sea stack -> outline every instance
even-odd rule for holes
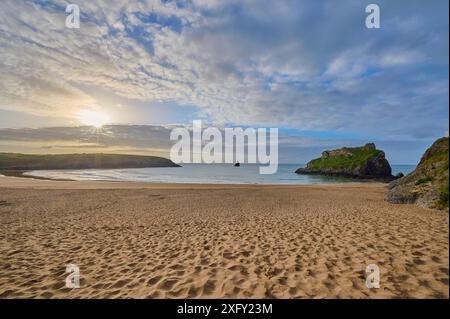
[[[390,181],[396,178],[392,174],[391,166],[385,157],[385,153],[381,150],[376,149],[375,143],[369,143],[361,147],[346,147],[334,150],[328,150],[323,152],[321,157],[308,162],[306,168],[300,168],[296,170],[296,174],[311,174],[337,176],[368,179],[374,179],[386,181]]]
[[[399,179],[394,181],[389,184],[389,190],[386,196],[386,200],[392,203],[415,203],[423,207],[437,209],[448,210],[449,196],[449,138],[445,137],[439,139],[429,148],[425,152],[415,170],[409,174]]]

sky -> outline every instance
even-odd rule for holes
[[[280,163],[304,163],[319,155],[323,150],[375,142],[392,164],[416,164],[427,147],[436,139],[448,134],[449,98],[448,0],[415,1],[341,0],[316,1],[216,0],[167,1],[156,0],[78,1],[48,0],[1,0],[0,5],[0,151],[36,153],[115,152],[168,156],[170,129],[176,126],[189,126],[195,118],[219,127],[278,127],[280,132]],[[365,6],[374,2],[380,7],[381,29],[367,29]],[[80,29],[66,28],[66,6],[70,3],[78,4],[81,12]],[[109,123],[101,128],[87,127],[83,112],[106,115]]]

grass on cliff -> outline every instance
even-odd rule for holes
[[[431,181],[436,184],[436,188],[438,186],[439,196],[437,204],[440,209],[444,209],[449,207],[449,182],[448,178],[449,162],[449,146],[448,148],[449,138],[442,138],[440,141],[440,145],[441,149],[437,152],[428,158],[422,163],[421,163],[419,168],[419,172],[427,176],[416,181],[416,185],[421,184],[424,180]]]
[[[448,208],[449,206],[449,187],[448,182],[447,180],[447,185],[441,188],[439,195],[438,205],[440,209]]]
[[[134,155],[116,154],[58,154],[34,155],[14,153],[0,153],[0,170],[28,170],[51,169],[76,169],[99,168],[132,168],[160,166],[169,166],[176,165],[169,160],[161,157]]]
[[[362,165],[370,159],[379,155],[382,151],[374,149],[360,148],[348,149],[353,153],[349,156],[337,156],[326,158],[320,158],[312,160],[309,164],[310,169],[348,169],[350,170]]]
[[[421,178],[415,182],[415,185],[419,185],[427,183],[433,180],[433,178],[428,176],[425,176],[427,177]]]
[[[422,163],[421,166],[426,168],[431,167],[434,169],[436,174],[439,174],[449,169],[449,160],[448,149],[435,154]]]

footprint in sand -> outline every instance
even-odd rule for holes
[[[121,288],[123,287],[131,281],[132,280],[126,279],[122,280],[120,280],[115,283],[112,287],[113,288]]]
[[[11,205],[7,202],[3,200],[0,201],[0,206],[8,206]]]
[[[166,279],[159,284],[158,287],[160,289],[165,290],[167,291],[172,289],[178,281],[179,280],[171,278],[173,279],[168,278],[170,279]]]
[[[203,287],[203,293],[207,295],[211,294],[215,291],[216,287],[216,281],[214,280],[209,279],[205,284]]]

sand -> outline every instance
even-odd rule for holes
[[[0,176],[0,298],[449,298],[449,213],[424,209],[413,205],[394,205],[383,201],[386,185],[377,183],[363,184],[307,186],[186,185],[131,183],[47,181]],[[68,263],[79,265],[81,275],[81,287],[76,289],[65,288],[65,268]],[[368,289],[365,283],[365,269],[368,264],[378,264],[381,274],[380,289]]]

